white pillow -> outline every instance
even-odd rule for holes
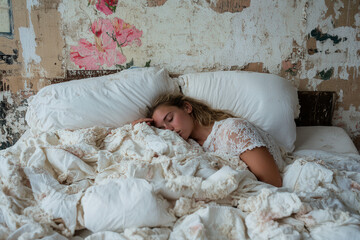
[[[83,212],[84,226],[88,229],[94,232],[105,231],[110,231],[121,232],[126,228],[168,226],[172,225],[176,218],[168,212],[169,204],[166,200],[162,199],[154,193],[152,185],[143,179],[130,178],[128,179],[121,179],[105,181],[100,185],[89,187],[86,191],[81,201]]]
[[[68,129],[72,130],[96,126],[109,127],[118,127],[144,116],[147,105],[150,105],[159,94],[170,92],[178,92],[179,88],[175,81],[170,78],[166,70],[152,67],[153,68],[136,68],[122,71],[115,74],[93,78],[72,81],[51,85],[43,88],[34,96],[29,99],[27,112],[25,118],[31,129],[36,131],[43,132],[51,130],[64,129]]]
[[[233,115],[245,118],[249,121],[271,134],[278,144],[290,152],[294,149],[294,144],[296,137],[296,126],[294,118],[298,117],[299,111],[299,106],[297,92],[296,88],[288,81],[278,76],[271,74],[260,73],[240,71],[220,71],[218,72],[196,73],[186,74],[179,77],[179,83],[185,95],[203,101],[216,109],[221,109],[230,111]]]

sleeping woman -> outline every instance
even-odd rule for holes
[[[132,124],[134,125],[141,122],[145,122],[158,128],[171,130],[177,133],[186,140],[190,138],[199,143],[205,151],[229,154],[240,157],[239,159],[246,163],[250,171],[261,181],[278,187],[282,187],[282,179],[278,168],[283,166],[283,161],[280,150],[270,135],[244,119],[235,117],[224,111],[216,110],[197,100],[178,94],[166,94],[158,97],[149,110],[148,117],[136,120]]]

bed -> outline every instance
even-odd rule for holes
[[[296,89],[287,80],[271,74],[240,72],[219,72],[186,74],[172,79],[163,68],[142,68],[128,70],[102,77],[86,79],[51,85],[44,88],[30,100],[26,118],[29,129],[14,146],[0,152],[1,167],[0,172],[0,239],[74,239],[78,240],[115,239],[360,239],[360,155],[349,137],[343,129],[331,126],[296,127],[294,119],[298,117],[300,108]],[[282,147],[286,166],[282,169],[283,187],[277,188],[258,181],[242,162],[233,157],[204,152],[199,145],[185,141],[175,133],[142,124],[132,125],[127,123],[142,116],[154,97],[162,92],[180,92],[204,101],[216,108],[226,109],[253,122],[273,135],[278,144]]]

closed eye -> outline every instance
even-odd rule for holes
[[[166,118],[168,122],[171,122],[173,120],[174,116],[174,115],[171,111],[167,116],[167,118]]]
[[[173,115],[174,114],[170,113],[166,116],[166,121],[169,122],[171,122],[173,119]]]

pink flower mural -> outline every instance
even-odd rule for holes
[[[125,68],[120,65],[125,63],[127,59],[123,54],[122,48],[133,44],[131,43],[136,43],[137,46],[141,46],[141,42],[140,37],[142,36],[142,32],[131,25],[118,18],[115,18],[111,20],[101,18],[91,24],[91,31],[94,35],[94,43],[90,42],[85,39],[80,39],[77,46],[71,46],[70,59],[81,68],[88,70],[97,70],[105,66],[109,67],[116,66],[121,68]]]
[[[103,45],[102,43],[97,41],[95,44],[91,43],[84,39],[80,39],[78,46],[72,46],[71,48],[70,59],[77,65],[81,68],[83,68],[86,70],[98,70],[105,65],[109,67],[118,64],[118,65],[122,64],[126,62],[126,58],[121,52],[116,49],[116,44]]]

